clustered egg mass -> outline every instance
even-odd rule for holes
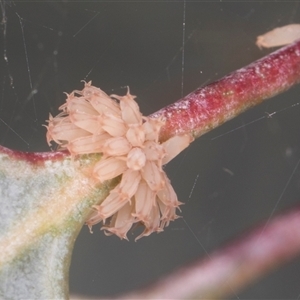
[[[74,156],[93,153],[101,153],[103,157],[94,165],[92,176],[101,183],[121,175],[120,183],[112,190],[102,203],[93,206],[93,213],[85,223],[90,227],[102,221],[103,225],[102,229],[106,235],[116,234],[122,239],[127,239],[127,233],[134,223],[141,223],[144,227],[144,231],[136,239],[149,235],[153,232],[161,232],[169,223],[177,218],[176,211],[181,203],[177,200],[177,196],[162,166],[168,162],[190,144],[192,138],[188,135],[175,136],[162,143],[158,142],[160,130],[165,122],[161,117],[156,119],[142,116],[134,97],[130,94],[129,89],[125,96],[113,95],[109,96],[99,88],[88,82],[81,91],[76,90],[67,95],[66,102],[58,109],[62,111],[55,117],[49,116],[47,128],[47,141],[50,145],[52,140],[59,145],[60,149],[66,149]]]

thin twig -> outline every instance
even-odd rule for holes
[[[181,134],[191,134],[196,138],[235,117],[246,110],[277,94],[286,90],[300,81],[300,39],[294,43],[270,54],[265,57],[258,60],[245,67],[233,72],[219,80],[206,86],[197,89],[183,98],[153,114],[152,117],[164,116],[166,120],[166,124],[162,129],[160,135],[162,142],[174,135]]]
[[[263,223],[255,229],[216,251],[207,258],[198,260],[189,265],[182,268],[167,276],[148,288],[125,295],[116,299],[215,299],[227,296],[233,294],[253,281],[268,272],[290,260],[300,253],[300,205],[292,210],[276,217],[267,224]]]

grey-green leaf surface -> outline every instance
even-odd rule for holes
[[[87,217],[91,212],[91,206],[102,201],[106,196],[111,187],[110,183],[99,187],[90,174],[91,165],[96,161],[94,156],[86,157],[77,162],[73,160],[65,153],[19,153],[1,147],[0,152],[0,290],[0,299],[68,299],[68,274],[73,246],[77,235]]]

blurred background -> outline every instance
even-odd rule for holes
[[[257,36],[276,27],[300,22],[300,11],[299,2],[258,1],[254,2],[150,1],[103,1],[89,2],[61,1],[49,2],[1,1],[2,23],[0,45],[0,143],[6,147],[26,151],[48,151],[43,124],[50,114],[58,114],[58,107],[66,100],[63,93],[82,88],[81,80],[92,80],[93,84],[100,87],[107,93],[125,94],[127,84],[135,95],[144,115],[148,115],[173,102],[200,86],[216,80],[232,71],[244,66],[274,50],[259,50],[255,44]],[[181,218],[172,223],[164,232],[133,242],[138,231],[129,234],[130,242],[120,240],[116,237],[106,237],[97,225],[94,229],[94,234],[90,234],[87,226],[83,228],[75,244],[70,273],[70,289],[72,294],[90,296],[111,296],[144,286],[183,265],[207,254],[270,216],[299,202],[300,170],[297,166],[300,158],[300,86],[296,86],[287,92],[271,99],[200,138],[168,165],[165,169],[180,200],[186,204],[182,206]],[[291,262],[242,291],[236,291],[232,299],[300,299],[300,259]]]

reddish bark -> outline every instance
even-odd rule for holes
[[[292,86],[300,81],[300,39],[292,44],[268,55],[256,61],[245,67],[233,72],[221,79],[204,87],[199,88],[194,91],[183,98],[153,114],[152,117],[157,117],[163,115],[166,119],[166,123],[161,132],[161,142],[174,135],[181,134],[190,133],[196,138],[238,115],[248,109],[275,95],[288,89]]]

